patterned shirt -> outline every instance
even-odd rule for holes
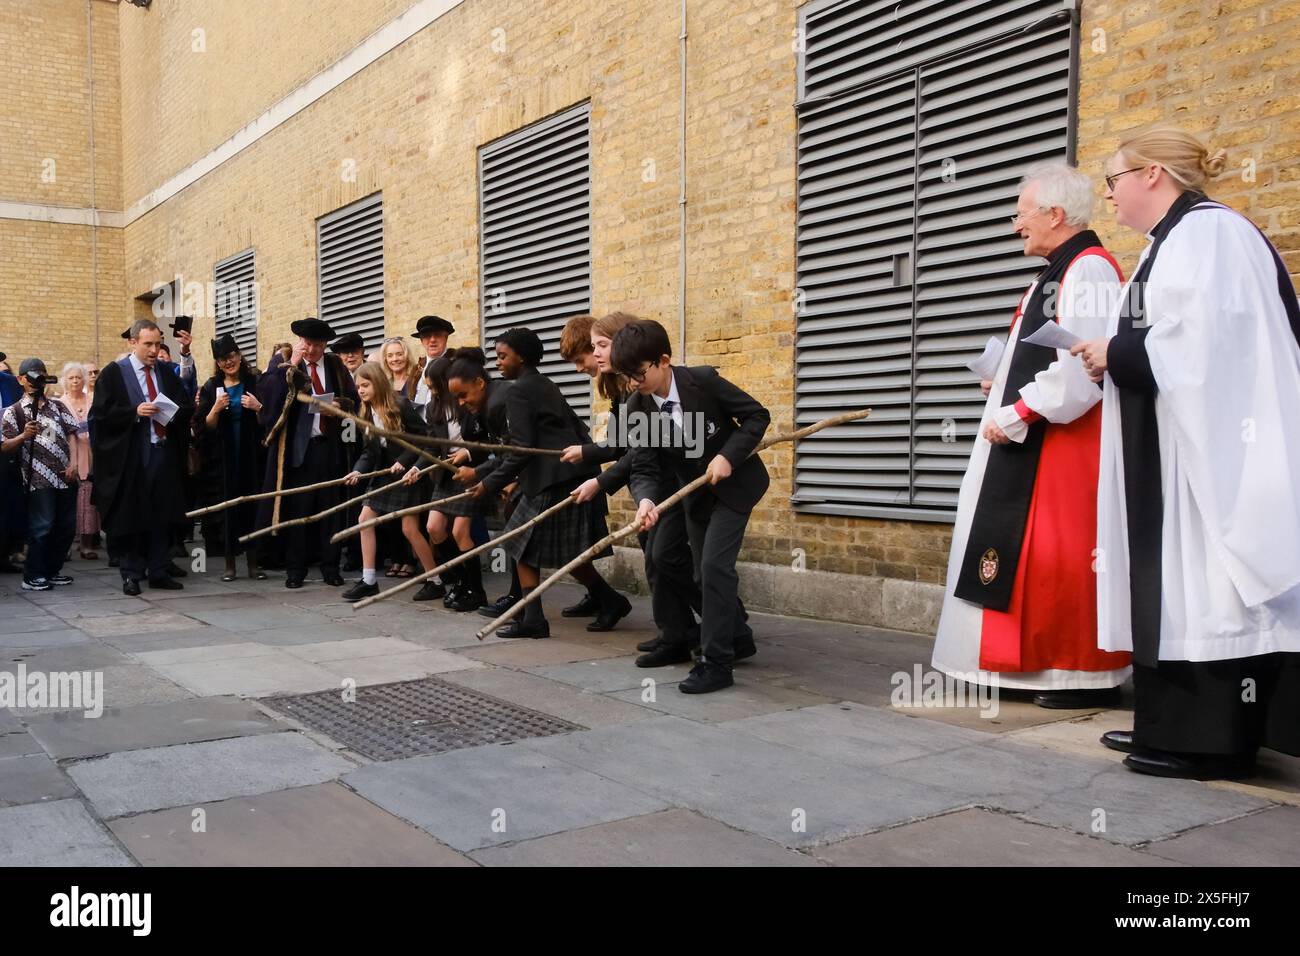
[[[39,429],[35,438],[21,446],[15,454],[18,460],[23,488],[27,487],[30,461],[30,486],[32,490],[51,489],[65,490],[70,487],[64,477],[70,460],[70,439],[77,434],[78,422],[71,412],[60,400],[47,398],[42,400],[37,420]],[[21,407],[23,424],[32,420],[32,397],[24,396],[19,402],[6,408],[0,421],[0,433],[6,441],[17,436],[23,431],[18,413]]]

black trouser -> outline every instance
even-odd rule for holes
[[[339,545],[330,543],[330,538],[342,528],[342,511],[326,518],[306,525],[298,525],[288,530],[285,556],[286,578],[300,580],[306,577],[308,550],[308,531],[319,543],[320,567],[323,575],[337,575],[339,568]],[[309,440],[302,465],[295,470],[287,487],[302,486],[341,477],[332,466],[335,450],[331,445],[332,438],[323,436]],[[293,503],[290,509],[293,517],[312,515],[342,502],[342,492],[336,487],[317,491],[288,496],[282,500]]]
[[[64,489],[48,487],[31,491],[28,498],[28,541],[24,572],[24,579],[49,578],[60,573],[75,535],[77,491],[75,487]]]
[[[1206,662],[1162,661],[1154,668],[1137,665],[1133,667],[1135,700],[1134,743],[1140,747],[1179,753],[1250,756],[1261,746],[1300,757],[1300,653],[1275,653],[1248,658]]]
[[[174,536],[174,526],[164,521],[158,521],[148,526],[147,530],[129,533],[114,533],[109,537],[113,548],[120,552],[120,573],[123,580],[139,581],[147,576],[151,581],[168,577],[166,567],[170,562],[169,549]],[[165,480],[163,473],[167,450],[162,442],[148,445],[142,476],[145,486],[152,492],[160,480]]]
[[[679,505],[664,512],[643,542],[647,578],[651,589],[652,616],[662,638],[670,643],[692,645],[699,644],[699,630],[694,611],[700,607],[700,593],[686,527],[686,519],[683,506]]]

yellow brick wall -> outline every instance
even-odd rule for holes
[[[122,209],[118,10],[116,3],[99,0],[0,0],[0,73],[5,85],[0,101],[0,199],[38,205],[115,210]],[[53,369],[69,360],[91,360],[116,354],[124,305],[122,229],[98,228],[93,244],[89,226],[0,219],[0,348],[9,355],[14,369],[23,356],[40,355]],[[94,141],[94,189],[91,182],[91,144],[92,122]],[[94,316],[97,301],[100,327],[97,342]],[[93,36],[93,72],[89,36]]]
[[[417,315],[437,311],[458,325],[453,345],[478,341],[477,148],[568,106],[591,101],[594,312],[620,308],[661,320],[678,343],[679,29],[677,5],[620,0],[469,0],[249,148],[125,229],[115,309],[125,319],[140,307],[132,297],[176,276],[207,285],[215,261],[253,245],[261,294],[260,360],[296,318],[316,312],[315,219],[379,188],[385,196],[386,328],[405,335]],[[775,429],[792,423],[796,63],[792,47],[798,0],[690,1],[687,166],[686,362],[712,364],[771,407]],[[1300,266],[1300,188],[1293,158],[1300,146],[1296,53],[1300,4],[1166,0],[1122,4],[1086,1],[1083,18],[1079,160],[1095,172],[1125,129],[1156,119],[1181,121],[1228,147],[1233,171],[1214,192],[1258,221],[1282,247],[1293,270]],[[341,2],[156,0],[151,11],[114,7],[120,30],[123,205],[128,205],[205,153],[407,7],[412,0]],[[940,583],[947,562],[948,525],[797,515],[790,508],[792,450],[787,446],[765,452],[773,488],[752,519],[743,558],[785,564],[802,548],[810,568]],[[1130,269],[1140,243],[1118,233],[1105,210],[1096,225]],[[184,303],[197,316],[200,342],[212,333],[211,302]],[[1255,160],[1256,182],[1242,182],[1240,159]],[[193,50],[193,30],[202,28],[205,52]],[[356,165],[355,182],[344,178],[345,161]],[[1093,48],[1096,29],[1104,30],[1105,48]],[[22,274],[0,272],[5,288]]]

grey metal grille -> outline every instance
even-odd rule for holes
[[[375,193],[323,216],[317,222],[319,317],[329,323],[337,337],[353,331],[361,334],[367,350],[377,347],[384,337],[384,262],[382,193]]]
[[[214,268],[214,303],[216,335],[232,334],[241,352],[251,365],[257,365],[257,325],[258,307],[255,277],[255,251],[251,248],[219,261]]]
[[[872,407],[870,420],[822,432],[797,444],[794,504],[799,510],[831,514],[946,519],[953,513],[984,400],[967,364],[991,333],[1005,336],[1017,299],[1042,261],[1025,258],[1009,226],[1019,178],[1031,162],[1070,156],[1073,23],[1059,0],[1026,0],[888,3],[853,0],[804,7],[798,151],[796,421],[800,426],[852,408]]]
[[[579,417],[591,420],[591,380],[559,355],[559,337],[566,320],[591,309],[589,103],[529,126],[480,149],[481,283],[482,340],[490,356],[494,335],[512,327],[529,327],[541,337],[547,354],[539,369],[557,385]]]
[[[355,702],[345,702],[339,690],[266,699],[264,703],[372,760],[385,761],[582,730],[582,726],[546,715],[434,678],[357,688]]]

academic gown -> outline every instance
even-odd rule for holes
[[[1080,359],[1058,349],[1056,359],[1020,389],[1019,402],[1003,406],[1003,394],[1024,323],[1020,319],[1037,286],[1036,280],[1023,295],[979,425],[979,430],[959,495],[944,601],[933,656],[933,666],[950,675],[990,683],[1009,688],[1031,690],[1102,689],[1120,685],[1130,674],[1128,655],[1098,651],[1093,558],[1101,390],[1087,378]],[[1009,603],[1004,610],[997,610],[957,597],[958,582],[993,447],[982,434],[994,420],[1014,439],[1025,440],[1031,422],[1042,418],[1043,437]],[[1061,327],[1085,340],[1100,338],[1120,284],[1119,266],[1097,246],[1072,257],[1060,282],[1054,312]]]

